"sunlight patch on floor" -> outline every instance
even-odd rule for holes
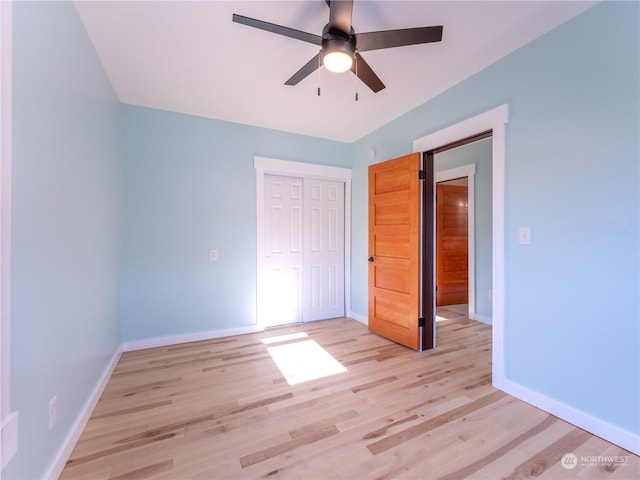
[[[280,370],[289,385],[294,385],[317,379],[341,373],[347,372],[347,369],[343,366],[328,352],[312,339],[302,341],[269,347],[267,349],[273,360]]]
[[[305,331],[296,333],[265,338],[260,341],[265,344],[271,344],[284,342],[308,337],[308,335]]]
[[[436,322],[444,321],[453,319],[468,315],[468,304],[455,304],[451,305],[439,306],[436,309]]]

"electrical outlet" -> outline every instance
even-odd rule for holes
[[[49,405],[49,430],[53,429],[57,421],[57,395],[53,395],[55,396],[50,400]]]

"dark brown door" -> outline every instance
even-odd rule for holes
[[[421,187],[419,177],[421,154],[417,153],[369,166],[369,274],[368,287],[369,295],[368,318],[370,331],[415,350],[420,350],[420,329],[418,323],[420,312],[420,223]]]
[[[439,182],[436,189],[437,194],[436,211],[436,302],[437,306],[468,303],[468,187],[461,185],[449,185]]]

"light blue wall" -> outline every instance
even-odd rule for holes
[[[490,297],[492,286],[492,140],[489,138],[434,155],[434,168],[436,172],[467,165],[475,164],[476,170],[474,182],[474,214],[475,239],[474,243],[475,257],[474,265],[475,277],[475,314],[483,320],[492,321],[492,303]]]
[[[510,117],[506,133],[506,246],[505,366],[508,379],[636,435],[640,434],[640,280],[639,276],[640,248],[639,102],[640,66],[639,2],[604,2],[357,142],[354,147],[352,309],[366,315],[366,186],[367,150],[375,144],[379,161],[411,152],[413,140],[505,103],[510,105]],[[532,246],[517,245],[518,226],[531,226]]]
[[[13,141],[12,228],[11,409],[19,411],[19,449],[3,474],[3,478],[38,479],[44,475],[120,343],[118,272],[119,268],[120,177],[119,166],[119,104],[72,3],[52,3],[15,2],[13,8]],[[58,398],[58,422],[50,432],[48,426],[48,402],[55,394]]]
[[[349,167],[353,148],[348,144],[134,106],[122,106],[124,171],[124,244],[122,268],[122,315],[123,341],[128,341],[256,325],[256,208],[254,155],[296,161]],[[218,249],[219,261],[211,262],[208,257],[210,248]]]

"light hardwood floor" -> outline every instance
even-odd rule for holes
[[[247,479],[251,478],[358,479],[414,478],[419,479],[512,479],[541,478],[640,479],[639,457],[499,391],[491,386],[491,328],[445,309],[438,314],[450,319],[438,322],[438,349],[428,352],[414,352],[367,332],[366,326],[348,318],[274,329],[259,333],[125,353],[121,359],[60,478],[64,479]],[[575,469],[564,469],[560,459],[571,452],[577,459]],[[281,362],[291,386],[273,359]]]

